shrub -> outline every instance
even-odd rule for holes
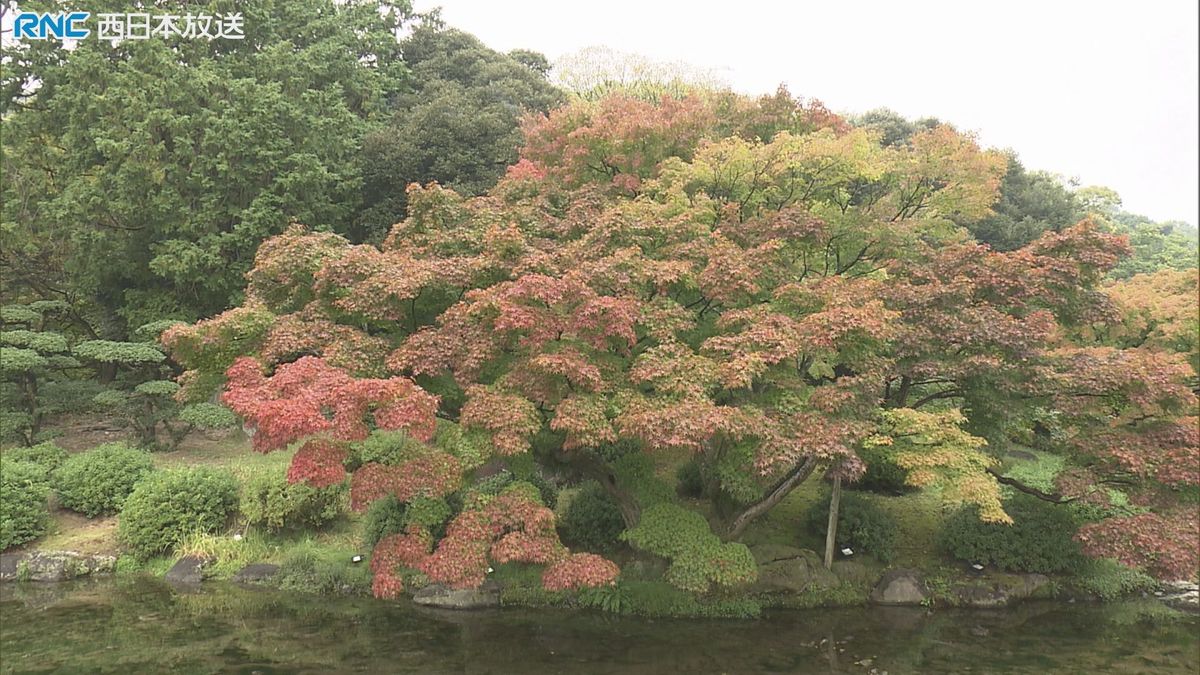
[[[1083,561],[1080,545],[1073,539],[1077,524],[1068,509],[1026,495],[1017,495],[1005,501],[1004,508],[1014,521],[1012,525],[980,522],[976,506],[963,507],[947,518],[939,535],[939,545],[948,554],[963,561],[986,563],[1013,572],[1057,573],[1077,569]]]
[[[200,468],[188,468],[153,474],[140,483],[129,496],[121,512],[119,527],[119,539],[136,555],[143,558],[169,551],[195,533],[212,533],[222,529],[237,506],[238,485],[233,476],[226,472]]]
[[[592,481],[584,484],[567,505],[566,510],[557,526],[561,539],[568,545],[590,551],[601,552],[611,551],[617,545],[619,536],[624,529],[624,523],[618,506],[599,483]]]
[[[304,483],[289,483],[286,477],[287,467],[270,467],[251,474],[243,484],[239,509],[247,524],[263,526],[271,530],[296,529],[309,527],[318,528],[341,515],[346,496],[345,485],[316,488]]]
[[[1073,585],[1081,590],[1094,595],[1105,601],[1111,601],[1127,595],[1151,590],[1158,585],[1153,578],[1142,572],[1126,566],[1113,559],[1101,558],[1103,559],[1087,559],[1081,566],[1076,576],[1072,581]]]
[[[371,504],[367,511],[363,523],[364,543],[365,550],[373,550],[380,540],[391,534],[396,534],[404,531],[407,522],[405,505],[393,495],[389,495],[384,498],[377,500]]]
[[[704,482],[700,464],[694,460],[690,460],[681,465],[676,472],[677,486],[677,491],[681,496],[695,498],[702,497],[704,489]]]
[[[153,467],[150,455],[143,450],[132,448],[122,443],[111,443],[98,446],[86,452],[68,457],[52,475],[52,484],[62,506],[90,517],[118,512],[137,483],[152,471]]]
[[[4,452],[3,457],[4,462],[28,462],[40,466],[48,474],[59,467],[66,459],[68,455],[67,451],[52,442],[44,442],[32,446],[9,449]]]
[[[849,547],[857,553],[868,553],[881,562],[891,562],[895,552],[897,524],[894,519],[866,496],[847,491],[842,493],[838,513],[838,523],[835,541],[838,548]],[[807,512],[806,521],[809,530],[823,538],[826,534],[829,516],[830,496],[824,498]]]
[[[887,454],[876,448],[861,448],[858,454],[866,465],[866,470],[862,477],[853,485],[856,490],[862,490],[884,494],[898,495],[910,492],[915,489],[906,484],[907,471],[901,467]]]
[[[0,464],[0,551],[36,538],[44,533],[48,520],[48,509],[46,501],[48,490],[46,471],[39,465],[26,461],[14,461],[6,457]]]
[[[637,526],[622,533],[621,537],[636,549],[667,558],[671,561],[663,579],[678,589],[695,593],[707,593],[713,584],[726,589],[754,581],[757,577],[757,567],[749,550],[745,545],[734,542],[722,542],[712,531],[709,524],[701,514],[670,503],[658,503],[645,510]]]

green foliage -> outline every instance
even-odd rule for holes
[[[946,518],[939,536],[939,545],[948,554],[960,560],[988,564],[1008,571],[1052,574],[1076,569],[1084,562],[1079,544],[1073,540],[1077,524],[1068,509],[1024,495],[1015,495],[1004,502],[1004,507],[1013,519],[1013,525],[982,522],[975,507],[963,507]]]
[[[355,551],[337,547],[323,546],[309,540],[289,549],[280,563],[280,569],[271,582],[284,590],[319,594],[364,595],[371,593],[371,575],[367,562],[352,563]]]
[[[393,465],[398,465],[422,455],[426,453],[426,446],[403,431],[384,431],[378,430],[372,432],[366,439],[352,443],[350,447],[357,464],[378,463]]]
[[[839,503],[838,524],[835,541],[838,548],[849,547],[857,553],[868,553],[885,564],[894,558],[898,530],[896,522],[868,497],[844,490]],[[807,512],[806,519],[807,528],[814,534],[825,537],[829,520],[830,496],[826,495]]]
[[[637,526],[620,535],[633,547],[672,560],[664,578],[678,589],[699,593],[707,592],[712,584],[726,588],[750,582],[757,578],[757,568],[749,549],[740,543],[721,541],[711,530],[707,522],[700,514],[671,503],[659,503],[644,511]]]
[[[538,501],[552,509],[557,503],[557,489],[538,473],[534,472],[524,472],[527,476],[519,476],[516,472],[505,469],[483,479],[467,490],[467,492],[482,495],[496,495],[513,485],[521,483],[526,483],[535,490]]]
[[[1084,562],[1071,580],[1072,585],[1105,601],[1110,601],[1134,594],[1153,590],[1158,585],[1154,579],[1142,572],[1128,567],[1114,560],[1106,558],[1095,559],[1089,558]]]
[[[570,547],[601,553],[613,550],[618,544],[620,535],[624,528],[624,523],[618,506],[598,482],[590,481],[582,485],[579,490],[570,500],[565,511],[557,524],[561,539]]]
[[[396,98],[396,110],[389,126],[366,136],[363,149],[366,208],[355,233],[360,238],[378,241],[392,224],[403,219],[406,208],[405,190],[409,183],[435,181],[469,195],[480,194],[496,183],[507,166],[517,161],[521,137],[518,123],[526,111],[546,112],[563,100],[561,94],[545,80],[545,74],[508,55],[491,50],[468,33],[420,25],[402,44],[405,62],[411,70],[416,91]]]
[[[1027,171],[1013,152],[1009,152],[1007,170],[1001,182],[1000,200],[993,206],[993,213],[983,219],[963,224],[976,239],[1000,251],[1015,250],[1033,241],[1047,231],[1058,231],[1076,222],[1084,215],[1076,198],[1059,176],[1041,171]]]
[[[492,455],[494,450],[487,434],[480,430],[466,430],[457,424],[439,419],[434,442],[436,447],[458,458],[464,471],[471,471],[483,465]]]
[[[27,348],[40,353],[63,353],[69,350],[65,337],[58,333],[43,331],[22,330],[0,331],[0,345],[7,347]]]
[[[853,484],[854,489],[893,495],[898,495],[910,492],[914,489],[905,483],[908,471],[898,465],[890,454],[883,452],[876,448],[867,447],[858,450],[858,456],[866,465],[866,470],[862,477]]]
[[[106,340],[92,340],[77,343],[72,351],[75,356],[91,361],[107,364],[115,364],[131,366],[162,363],[166,358],[165,354],[156,346],[143,343],[125,342]]]
[[[49,516],[47,504],[48,485],[45,468],[32,462],[13,459],[7,453],[0,463],[0,551],[36,538],[45,532]]]
[[[225,429],[237,426],[239,420],[233,412],[224,406],[213,403],[195,403],[183,407],[177,415],[180,421],[198,428],[207,429]]]
[[[393,495],[389,495],[372,503],[364,516],[362,528],[364,549],[373,550],[378,542],[386,536],[404,531],[407,521],[405,505]]]
[[[417,497],[407,504],[405,515],[405,524],[430,528],[435,530],[448,520],[451,515],[451,508],[444,499],[423,497]]]
[[[679,466],[676,472],[677,492],[683,497],[698,498],[703,495],[704,487],[704,481],[700,463],[694,460],[689,460]]]
[[[1118,223],[1114,229],[1129,236],[1133,251],[1133,255],[1119,263],[1110,275],[1116,279],[1127,279],[1138,274],[1151,273],[1163,269],[1190,269],[1198,267],[1198,244],[1196,230],[1181,223],[1155,223],[1143,217],[1125,213],[1117,214]]]
[[[123,443],[108,443],[70,457],[52,474],[52,484],[63,507],[91,517],[116,513],[122,509],[127,497],[132,493],[137,483],[153,471],[153,465],[149,454],[142,450],[130,447]]]
[[[178,38],[125,42],[116,48],[104,41],[88,40],[67,51],[50,44],[7,46],[3,96],[5,176],[2,202],[7,244],[20,251],[11,280],[38,279],[32,290],[51,285],[78,299],[77,308],[122,336],[127,329],[166,317],[194,319],[238,302],[255,247],[264,237],[281,231],[292,218],[332,228],[347,228],[361,204],[362,178],[357,156],[364,136],[384,119],[387,101],[404,88],[405,68],[394,31],[409,9],[407,3],[249,0],[236,6],[245,16],[245,40],[200,42]],[[215,14],[229,11],[226,3],[210,0],[189,5],[193,13]],[[138,11],[136,3],[113,2],[104,11]],[[70,138],[74,140],[49,153],[47,138]],[[25,91],[29,81],[42,86]]]
[[[119,539],[135,555],[145,558],[170,551],[196,533],[216,533],[224,528],[238,504],[238,484],[230,473],[205,468],[185,468],[154,473],[139,483],[125,501],[119,523]]]
[[[68,456],[67,451],[52,442],[44,442],[36,445],[5,450],[0,457],[5,462],[28,462],[38,465],[47,475],[61,465]]]
[[[272,466],[255,471],[243,480],[239,509],[247,524],[254,526],[262,526],[270,530],[318,528],[337,518],[345,508],[346,490],[344,485],[316,488],[303,483],[288,483],[286,476],[286,467]]]

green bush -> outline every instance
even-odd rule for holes
[[[121,510],[125,500],[140,480],[152,472],[153,466],[150,455],[142,450],[130,447],[123,443],[108,443],[69,457],[52,475],[52,485],[62,506],[90,517],[116,513]]]
[[[369,507],[363,520],[363,542],[366,550],[373,550],[378,541],[391,534],[403,532],[407,522],[405,505],[392,495],[375,501]]]
[[[29,462],[39,466],[48,474],[58,468],[66,459],[68,455],[67,451],[52,442],[44,442],[32,446],[15,448],[7,450],[3,453],[3,461],[8,462]]]
[[[693,498],[698,498],[703,495],[704,487],[704,481],[700,465],[696,460],[691,460],[681,464],[676,473],[677,487],[677,491],[681,496]]]
[[[643,511],[637,526],[622,533],[621,537],[636,549],[671,560],[663,578],[676,588],[694,593],[707,593],[714,585],[726,589],[757,580],[757,567],[748,547],[738,542],[723,542],[713,533],[709,524],[701,514],[671,503],[658,503]]]
[[[855,489],[890,495],[898,495],[910,492],[915,489],[906,484],[907,471],[901,467],[889,456],[877,448],[861,448],[858,453],[860,458],[866,465],[866,470],[862,477],[853,485]]]
[[[535,471],[528,471],[519,473],[504,469],[479,481],[468,491],[486,495],[496,495],[514,483],[519,482],[526,482],[536,487],[543,504],[552,509],[557,505],[557,489],[543,477]]]
[[[1076,531],[1076,523],[1069,509],[1028,496],[1019,494],[1005,501],[1004,508],[1014,521],[1012,525],[979,521],[977,506],[962,507],[947,518],[939,535],[939,545],[948,554],[963,561],[986,563],[1012,572],[1057,573],[1078,569],[1084,560],[1079,545],[1073,538]]]
[[[569,546],[595,552],[609,552],[617,546],[620,534],[624,529],[624,523],[618,506],[598,482],[592,481],[583,484],[578,492],[567,505],[566,511],[558,524],[558,529],[561,539]]]
[[[121,513],[119,528],[119,538],[135,555],[144,558],[169,551],[194,534],[216,532],[224,528],[237,506],[238,496],[238,484],[232,475],[227,472],[201,468],[188,468],[154,473],[138,484],[126,501]]]
[[[838,548],[849,547],[857,553],[868,553],[881,562],[890,562],[895,555],[897,525],[893,518],[867,497],[850,491],[843,491],[839,505],[837,530],[835,541]],[[809,530],[823,539],[826,534],[829,516],[830,494],[810,508],[806,516],[806,523]]]
[[[1107,601],[1115,600],[1121,597],[1154,589],[1157,585],[1154,579],[1140,571],[1128,567],[1112,559],[1088,559],[1080,567],[1072,583],[1077,588]]]
[[[0,464],[0,551],[36,538],[45,532],[49,516],[47,504],[48,483],[45,469],[31,462],[11,460],[6,456]]]
[[[243,484],[239,509],[247,524],[263,526],[270,530],[318,528],[338,517],[342,512],[346,494],[344,485],[316,488],[303,483],[288,483],[286,476],[286,467],[279,466],[262,469],[250,475]]]

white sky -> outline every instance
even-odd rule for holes
[[[910,117],[933,116],[977,132],[985,145],[1016,148],[1027,167],[1052,171],[1118,190],[1127,209],[1159,220],[1176,219],[1200,224],[1198,133],[1198,6],[1197,0],[1012,0],[985,2],[969,0],[883,0],[835,1],[739,0],[722,2],[630,0],[414,0],[417,11],[442,6],[445,22],[474,34],[494,49],[528,48],[543,52],[552,60],[585,47],[601,45],[662,60],[683,61],[718,71],[736,90],[754,94],[771,92],[785,82],[793,94],[822,99],[833,111],[856,112],[886,106]]]

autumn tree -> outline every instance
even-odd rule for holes
[[[1117,320],[1103,287],[1106,275],[1129,249],[1127,240],[1086,219],[1007,252],[974,242],[957,223],[989,216],[1005,174],[1006,158],[947,126],[933,126],[889,147],[870,129],[854,128],[815,103],[781,95],[733,101],[716,95],[648,101],[622,96],[579,102],[526,121],[522,158],[488,195],[468,199],[435,184],[408,189],[409,216],[377,248],[295,228],[261,246],[244,306],[163,336],[199,396],[226,379],[225,400],[255,426],[255,444],[264,449],[315,436],[356,443],[396,424],[436,450],[441,416],[477,453],[507,461],[530,454],[546,466],[598,481],[619,503],[631,547],[670,560],[672,584],[697,592],[744,583],[755,576],[746,548],[736,541],[749,525],[813,475],[854,481],[864,470],[858,451],[867,446],[902,465],[915,486],[939,486],[945,499],[976,504],[983,519],[1004,522],[1002,484],[1056,501],[1077,498],[1127,474],[1158,496],[1157,486],[1192,485],[1197,477],[1173,470],[1196,453],[1184,429],[1194,403],[1183,358],[1146,347],[1124,348],[1087,342],[1095,326]],[[475,584],[481,564],[511,535],[529,560],[563,561],[532,504],[513,501],[511,518],[466,505],[451,521],[464,527],[437,543],[420,527],[389,542],[401,567],[430,574],[432,560],[454,560],[458,583]],[[997,458],[1011,443],[1033,444],[1067,456],[1078,482],[1049,495],[1004,476]],[[709,518],[678,503],[655,463],[698,462]],[[395,459],[353,469],[370,488],[363,499],[399,492],[398,480],[443,473],[401,469]],[[353,451],[299,452],[332,481],[339,466],[357,467]],[[391,565],[375,578],[394,593]],[[458,460],[463,486],[471,485],[471,471]],[[1169,501],[1148,510],[1170,518]],[[450,489],[438,478],[428,497]]]

